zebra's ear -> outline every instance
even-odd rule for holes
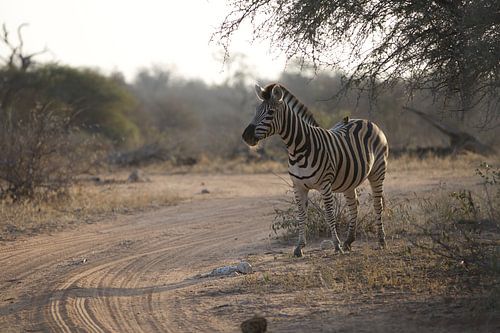
[[[257,96],[259,100],[263,101],[264,99],[263,92],[264,94],[264,89],[257,84],[255,84],[255,91]]]
[[[272,95],[273,99],[277,101],[277,102],[281,102],[283,99],[283,91],[281,87],[279,85],[275,85],[272,89]]]

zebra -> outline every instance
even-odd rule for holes
[[[261,103],[256,109],[256,114],[242,134],[243,139],[249,146],[255,146],[261,139],[278,134],[288,149],[288,171],[292,181],[295,200],[298,207],[299,236],[294,252],[294,256],[301,257],[306,243],[304,228],[307,217],[308,192],[313,189],[320,192],[325,206],[325,216],[330,229],[336,252],[349,251],[355,239],[358,203],[356,188],[368,178],[373,194],[373,205],[375,211],[379,245],[382,249],[386,247],[385,234],[381,215],[383,208],[383,184],[387,167],[388,143],[383,131],[374,123],[367,120],[346,118],[329,130],[320,127],[307,107],[282,85],[274,83],[263,87],[255,85],[256,94]],[[341,245],[337,233],[334,213],[334,193],[343,193],[346,200],[348,215],[348,229],[346,241]]]

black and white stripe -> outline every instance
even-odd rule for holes
[[[293,182],[295,196],[299,213],[299,239],[294,254],[300,257],[306,242],[304,231],[308,192],[312,189],[318,190],[324,199],[326,218],[330,227],[335,248],[340,251],[349,249],[355,238],[358,199],[355,189],[365,180],[369,180],[373,193],[374,206],[380,246],[385,248],[385,235],[381,217],[382,209],[383,184],[387,165],[388,147],[386,137],[377,125],[367,120],[356,119],[350,120],[346,119],[329,130],[319,127],[312,114],[297,98],[281,85],[272,84],[262,88],[256,84],[257,97],[263,102],[257,107],[256,115],[243,134],[243,139],[250,145],[255,145],[258,141],[275,134],[280,136],[288,149],[289,157],[289,173]],[[348,234],[342,248],[337,234],[334,216],[334,193],[343,193],[347,202],[349,217]]]

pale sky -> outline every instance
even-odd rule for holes
[[[4,22],[14,38],[18,24],[27,23],[30,25],[22,30],[27,51],[36,51],[46,47],[51,51],[38,59],[56,61],[62,64],[99,68],[105,73],[117,70],[123,72],[129,81],[140,68],[147,68],[154,65],[172,69],[177,75],[192,78],[200,78],[210,83],[223,81],[228,73],[222,62],[223,49],[214,42],[209,43],[210,36],[221,22],[229,9],[223,0],[42,0],[0,0],[0,24]],[[271,52],[267,43],[251,42],[250,26],[234,35],[230,53],[231,57],[241,53],[246,56],[245,62],[255,73],[253,79],[274,79],[285,67],[285,58],[276,53]],[[6,54],[6,49],[1,47],[0,54]]]

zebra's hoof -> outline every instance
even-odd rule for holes
[[[385,240],[381,241],[379,243],[379,249],[384,250],[382,249],[386,249],[387,246]]]
[[[295,257],[302,257],[303,255],[302,248],[301,246],[297,246],[294,251],[294,253],[293,253]]]
[[[344,254],[344,250],[342,248],[338,243],[336,246],[335,244],[335,253],[337,253]]]
[[[347,252],[351,251],[351,244],[346,242],[345,242],[342,247],[343,251]]]

